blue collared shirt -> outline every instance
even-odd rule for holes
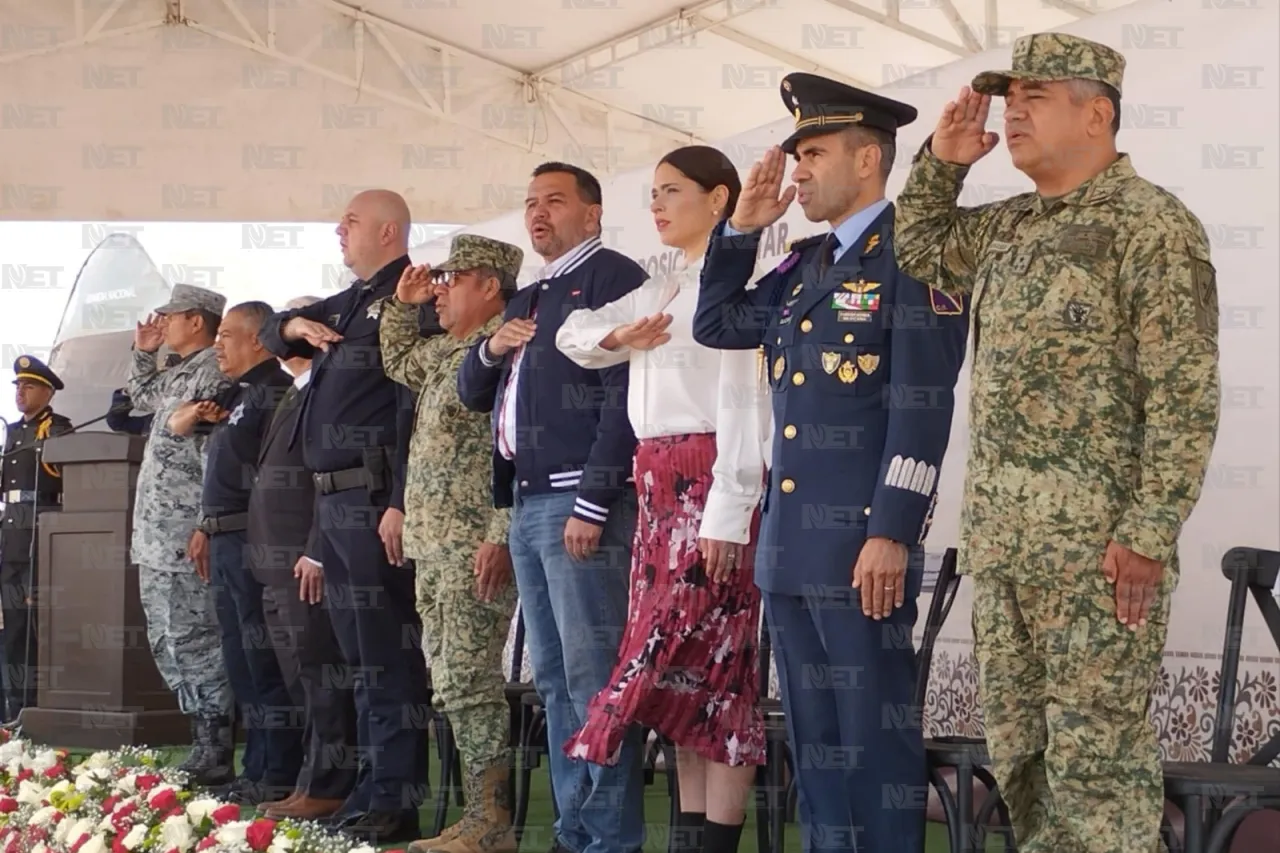
[[[887,199],[881,199],[851,216],[837,227],[835,231],[838,247],[834,260],[838,260],[858,239],[870,225],[890,203]],[[725,236],[738,236],[742,233],[726,222],[723,232]]]

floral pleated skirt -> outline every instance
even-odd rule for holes
[[[714,762],[735,766],[764,764],[765,740],[758,700],[760,594],[753,577],[754,553],[759,527],[759,509],[751,522],[751,545],[728,583],[714,583],[708,578],[698,546],[699,531],[711,483],[716,451],[715,434],[693,434],[641,440],[635,455],[635,476],[639,507],[633,551],[628,622],[611,682],[589,703],[585,725],[562,747],[569,757],[607,765],[616,763],[626,729],[633,723],[652,728],[678,745]]]

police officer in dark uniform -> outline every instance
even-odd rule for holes
[[[234,382],[215,399],[188,401],[170,416],[169,429],[179,435],[209,435],[203,483],[200,523],[188,546],[199,573],[214,584],[223,658],[247,736],[240,776],[215,795],[248,806],[283,798],[293,789],[302,763],[302,709],[294,706],[268,634],[264,611],[264,587],[250,570],[247,534],[249,504],[262,443],[273,414],[293,380],[258,340],[258,330],[274,309],[264,302],[252,301],[232,306],[220,324],[214,346],[219,369]]]
[[[713,234],[704,269],[694,327],[695,340],[712,348],[760,350],[760,379],[772,389],[775,432],[755,576],[766,608],[798,782],[805,850],[922,851],[927,783],[919,709],[911,708],[917,672],[911,640],[923,572],[923,542],[929,526],[954,407],[953,389],[964,355],[967,330],[966,306],[899,271],[892,250],[894,210],[883,194],[894,159],[896,129],[916,119],[915,108],[809,74],[791,74],[782,83],[782,97],[796,121],[793,134],[751,168],[732,221]],[[810,221],[830,222],[830,232],[796,242],[784,262],[748,290],[762,230],[779,219],[796,198]],[[795,158],[794,187],[781,192],[787,154]]]
[[[299,404],[300,410],[290,444],[301,443],[306,466],[314,475],[318,494],[315,531],[303,560],[322,567],[325,599],[340,648],[353,670],[360,766],[354,791],[327,823],[351,835],[379,844],[419,838],[418,808],[426,794],[427,675],[412,564],[405,561],[402,548],[403,494],[408,431],[412,429],[413,398],[385,375],[381,359],[379,319],[383,303],[394,296],[401,273],[408,265],[409,210],[401,196],[382,189],[362,192],[352,199],[337,230],[346,263],[359,277],[349,288],[320,302],[270,316],[259,333],[264,346],[279,358],[312,357],[311,376]]]
[[[4,685],[10,721],[15,720],[23,708],[37,704],[37,661],[35,605],[37,515],[43,511],[60,509],[62,489],[61,472],[57,467],[43,462],[40,454],[44,439],[67,432],[73,427],[69,419],[54,413],[50,405],[55,392],[65,387],[59,377],[38,359],[23,354],[13,363],[16,404],[23,420],[9,425],[4,449],[3,478],[4,515],[0,528],[0,594],[3,606],[5,661]]]

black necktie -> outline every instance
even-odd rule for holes
[[[822,278],[833,263],[834,263],[839,244],[838,240],[834,231],[832,231],[827,236],[820,248],[818,273],[820,279]]]

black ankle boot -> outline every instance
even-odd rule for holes
[[[706,821],[702,833],[702,853],[737,853],[744,824],[730,825],[721,824],[711,821]]]
[[[705,813],[679,811],[676,816],[676,823],[671,827],[668,853],[701,853],[703,844],[703,828],[705,821]]]

